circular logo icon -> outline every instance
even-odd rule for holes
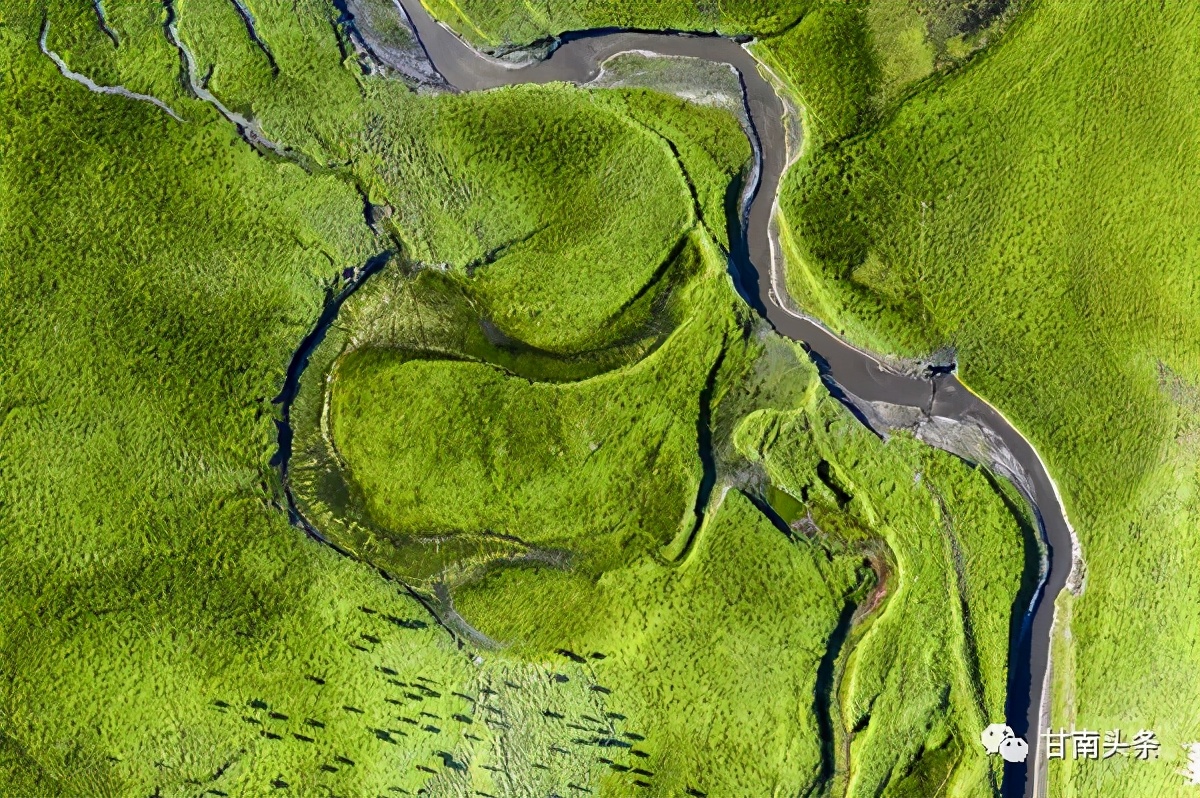
[[[1025,762],[1028,751],[1028,744],[1023,740],[1014,736],[1006,739],[1000,744],[999,752],[1002,758],[1007,762],[1016,763]]]
[[[989,755],[994,755],[1000,752],[1001,745],[1006,739],[1014,737],[1014,733],[1010,727],[1001,723],[996,723],[987,727],[982,733],[980,738],[983,745]]]

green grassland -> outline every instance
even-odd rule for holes
[[[557,648],[605,655],[593,666],[602,684],[613,689],[607,706],[624,716],[627,728],[642,730],[635,749],[609,755],[615,763],[654,772],[652,794],[681,794],[690,786],[713,795],[758,794],[772,786],[799,793],[819,781],[821,740],[812,701],[818,667],[847,597],[859,579],[855,557],[843,555],[829,563],[819,544],[789,541],[739,492],[733,489],[701,530],[683,562],[670,566],[646,557],[594,580],[584,574],[535,566],[497,571],[456,593],[456,606],[466,617],[528,657],[540,658]],[[604,794],[628,794],[633,776],[617,771],[599,781]]]
[[[534,347],[564,353],[608,345],[601,332],[671,259],[695,220],[696,209],[680,185],[680,170],[662,136],[622,108],[628,102],[647,115],[655,101],[598,96],[560,85],[545,87],[522,87],[462,97],[415,98],[390,106],[368,130],[364,158],[378,165],[369,179],[378,180],[378,192],[395,212],[391,220],[412,244],[412,258],[430,264],[445,264],[471,278],[471,293],[491,322],[509,336]],[[748,153],[708,152],[702,140],[679,139],[690,147],[685,158],[720,158],[733,173],[741,170]],[[735,121],[723,117],[718,132],[737,136]],[[664,110],[662,126],[671,124],[671,103],[659,101]],[[636,215],[624,211],[634,205],[642,210]],[[707,212],[723,215],[722,204]]]
[[[840,774],[840,787],[849,795],[976,794],[995,778],[974,742],[979,728],[1001,712],[1005,695],[1005,670],[1012,603],[1021,579],[1019,517],[1012,514],[986,475],[903,436],[882,445],[822,391],[812,391],[801,409],[763,409],[748,415],[735,430],[735,444],[751,461],[762,463],[771,484],[806,502],[807,523],[860,546],[881,535],[889,553],[886,609],[856,631],[840,685],[841,723],[852,731],[849,773]]]
[[[251,41],[245,23],[232,2],[216,3],[199,0],[175,0],[174,7],[179,38],[194,56],[200,76],[227,107],[260,121],[270,137],[323,162],[342,163],[355,157],[349,145],[362,124],[360,69],[347,67],[354,56],[343,55],[346,46],[334,34],[338,12],[321,0],[300,0],[288,4],[253,2],[241,3],[251,13],[258,42]]]
[[[1192,242],[1198,210],[1187,187],[1195,181],[1196,124],[1181,113],[1197,74],[1194,12],[1178,5],[1104,7],[1049,2],[1031,4],[991,50],[956,74],[940,78],[845,141],[814,149],[789,182],[783,207],[789,250],[789,286],[802,303],[863,344],[910,355],[953,345],[965,381],[1004,410],[1032,438],[1059,484],[1088,562],[1086,591],[1068,600],[1070,641],[1055,671],[1056,727],[1154,729],[1164,743],[1159,763],[1052,765],[1055,795],[1158,795],[1179,785],[1180,747],[1200,734],[1195,720],[1200,698],[1189,666],[1199,616],[1186,597],[1195,581],[1198,452],[1195,441],[1199,343],[1194,322],[1200,307]]]
[[[480,362],[412,357],[393,345],[363,347],[350,327],[338,347],[353,342],[331,368],[325,437],[360,503],[355,523],[324,527],[377,563],[445,587],[442,601],[472,625],[477,641],[510,663],[544,662],[559,650],[603,654],[590,667],[625,729],[638,731],[636,750],[605,753],[617,771],[600,785],[618,795],[629,789],[629,767],[650,771],[654,794],[676,794],[691,785],[715,795],[755,793],[774,783],[802,789],[836,778],[848,794],[922,795],[931,784],[954,794],[976,794],[995,778],[973,742],[981,723],[1002,713],[1011,605],[1021,580],[1019,523],[983,474],[905,437],[883,444],[826,395],[812,367],[790,344],[737,335],[728,279],[713,265],[691,277],[690,311],[664,345],[638,362],[582,381],[539,383]],[[836,666],[841,689],[831,712],[813,708],[813,685],[844,607],[863,603],[875,579],[864,565],[872,550],[890,579],[855,628],[855,646]],[[703,520],[692,517],[699,476],[697,422],[707,392],[721,478]],[[795,527],[784,535],[740,491],[762,496],[764,484]],[[527,747],[546,747],[559,729],[526,710]],[[509,544],[507,548],[455,541],[484,531]],[[557,704],[553,711],[569,716],[587,712],[586,706]],[[715,387],[705,392],[705,373],[715,374]],[[789,664],[777,661],[785,639]],[[792,704],[765,698],[791,694]],[[357,294],[345,307],[353,320]]]
[[[5,587],[0,608],[0,784],[12,795],[263,794],[277,781],[309,794],[332,790],[374,794],[394,785],[415,789],[428,777],[412,767],[440,762],[433,751],[456,745],[457,734],[414,733],[403,750],[378,738],[372,728],[402,727],[384,696],[396,692],[376,668],[393,666],[405,682],[424,675],[470,683],[476,671],[414,601],[364,567],[304,539],[272,504],[273,409],[285,362],[319,309],[326,282],[374,250],[357,197],[344,183],[260,159],[203,105],[172,96],[191,121],[181,125],[150,104],[93,94],[64,78],[36,48],[41,16],[6,10],[0,33],[0,175],[5,212],[0,234],[5,319],[0,438],[0,548]],[[448,694],[428,702],[431,711],[448,714],[462,704]]]
[[[472,297],[504,335],[540,349],[563,352],[614,343],[594,338],[669,261],[698,216],[720,241],[725,234],[726,186],[746,165],[750,151],[733,118],[714,109],[694,109],[677,99],[642,91],[584,92],[564,86],[526,87],[464,97],[415,95],[399,80],[366,79],[351,55],[343,65],[333,27],[336,12],[319,4],[286,13],[268,8],[253,14],[260,48],[249,39],[244,22],[231,4],[181,2],[174,8],[176,30],[209,87],[226,106],[258,124],[268,139],[295,151],[309,164],[323,164],[359,186],[383,218],[379,226],[406,246],[412,260],[447,265],[472,277]],[[48,44],[74,66],[100,81],[151,94],[169,103],[182,94],[179,53],[164,47],[165,14],[136,16],[117,3],[105,11],[111,23],[138,34],[129,48],[113,48],[87,9],[52,24]],[[696,203],[678,189],[680,174],[705,176],[693,185]],[[142,38],[154,44],[142,55]],[[641,214],[624,212],[636,204]]]
[[[1001,714],[1010,607],[1020,582],[1020,522],[982,472],[902,436],[881,442],[830,399],[800,350],[755,328],[725,273],[726,202],[750,152],[733,117],[647,91],[522,88],[462,97],[416,95],[399,81],[364,75],[327,5],[250,3],[258,43],[231,6],[180,0],[168,8],[105,2],[116,48],[86,3],[49,11],[48,46],[97,82],[155,95],[187,120],[179,123],[152,104],[87,92],[37,50],[44,10],[5,3],[0,16],[0,247],[8,334],[0,346],[0,553],[6,589],[0,605],[0,781],[19,794],[351,794],[568,792],[572,783],[603,794],[678,794],[692,786],[714,795],[837,784],[856,795],[979,794],[995,779],[971,742],[978,724]],[[310,364],[291,417],[297,433],[292,486],[317,527],[360,556],[345,558],[288,525],[272,460],[284,366],[344,273],[387,249],[393,261],[352,296]],[[212,91],[308,168],[253,150],[212,106],[191,97],[165,26],[169,15]],[[448,629],[381,569],[413,579],[444,616]]]
[[[47,44],[73,66],[103,85],[118,85],[157,97],[170,104],[192,95],[182,76],[182,55],[164,33],[169,9],[178,35],[195,59],[198,74],[192,77],[212,90],[228,108],[264,123],[270,136],[321,162],[344,162],[349,156],[348,144],[361,126],[361,89],[355,71],[345,67],[335,31],[336,10],[320,0],[299,0],[290,7],[272,3],[243,3],[253,14],[256,32],[266,48],[256,46],[234,4],[179,0],[166,5],[124,0],[110,0],[102,5],[108,25],[119,39],[117,47],[97,26],[96,12],[90,3],[71,3],[53,10]]]

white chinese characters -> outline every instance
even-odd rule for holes
[[[1141,760],[1157,759],[1160,746],[1155,732],[1143,729],[1136,733],[1131,740],[1125,742],[1120,729],[1107,730],[1103,735],[1096,731],[1058,728],[1058,731],[1046,731],[1042,735],[1046,759],[1065,759],[1069,746],[1071,759],[1109,759],[1113,757],[1130,755]]]
[[[1011,728],[1003,724],[996,723],[989,726],[981,733],[981,741],[986,750],[989,755],[994,755],[999,753],[1001,743],[1006,737],[1013,736]]]

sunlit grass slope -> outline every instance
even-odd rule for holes
[[[1032,4],[993,49],[961,72],[929,85],[868,134],[813,154],[791,180],[783,210],[790,235],[789,283],[797,297],[858,340],[888,351],[918,353],[953,345],[966,382],[999,405],[1038,446],[1063,490],[1088,563],[1087,589],[1072,611],[1073,669],[1058,669],[1059,724],[1091,728],[1154,728],[1163,740],[1162,761],[1137,767],[1076,766],[1055,794],[1155,795],[1179,783],[1180,743],[1196,739],[1200,695],[1189,664],[1200,616],[1189,596],[1197,577],[1197,434],[1200,292],[1194,242],[1200,210],[1193,193],[1200,128],[1188,113],[1199,68],[1196,12],[1177,4],[1104,6],[1049,2]]]
[[[395,208],[394,223],[412,243],[412,257],[429,264],[448,264],[471,281],[471,290],[489,319],[510,336],[537,347],[565,353],[607,344],[602,328],[666,265],[695,216],[685,185],[664,141],[608,102],[562,84],[546,87],[520,87],[459,97],[411,98],[389,105],[381,95],[379,124],[368,129],[364,145],[367,157],[378,165],[379,194]],[[728,166],[739,171],[745,158]]]

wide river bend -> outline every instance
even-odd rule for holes
[[[716,36],[617,30],[586,31],[563,35],[546,59],[517,67],[481,54],[431,17],[418,0],[398,0],[434,69],[457,91],[475,91],[522,83],[570,82],[584,85],[598,76],[605,60],[618,53],[635,51],[657,55],[691,57],[732,66],[741,77],[756,168],[743,199],[743,222],[740,238],[733,248],[734,274],[744,299],[781,334],[806,345],[826,378],[850,396],[842,397],[852,404],[882,403],[916,410],[924,419],[949,420],[978,428],[1019,465],[1023,477],[1017,485],[1034,507],[1044,543],[1039,579],[1022,622],[1019,638],[1011,642],[1006,721],[1030,746],[1026,764],[1006,765],[1002,793],[1006,797],[1034,798],[1045,794],[1045,764],[1040,745],[1055,597],[1066,585],[1072,562],[1072,531],[1055,487],[1035,449],[999,411],[964,387],[953,373],[905,374],[890,368],[873,355],[846,342],[819,323],[789,309],[777,237],[771,224],[781,179],[788,165],[784,104],[747,48],[730,39]]]

